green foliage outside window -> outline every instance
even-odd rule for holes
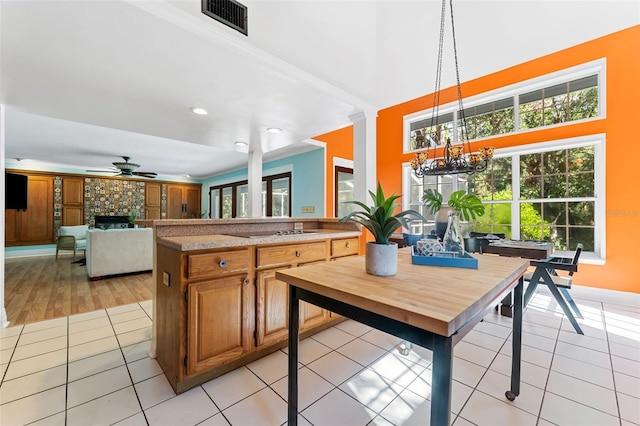
[[[519,127],[516,129],[514,100],[513,96],[463,109],[467,128],[463,124],[461,111],[456,111],[456,123],[458,130],[458,140],[472,140],[509,133],[519,130],[531,129],[589,118],[598,117],[599,111],[599,76],[595,74],[525,93],[518,94]],[[429,117],[410,123],[410,133],[409,150],[421,150],[431,146],[444,144],[449,137],[453,142],[454,113],[445,113],[433,120]],[[432,125],[432,121],[437,121],[438,125]]]
[[[457,189],[466,189],[486,202],[486,214],[471,224],[473,230],[480,232],[505,233],[510,239],[512,226],[519,226],[521,239],[544,240],[553,241],[558,250],[573,250],[578,243],[583,243],[586,251],[595,250],[595,146],[586,146],[516,156],[520,176],[519,189],[520,195],[519,200],[513,200],[512,175],[512,157],[495,158],[485,172],[474,175],[468,183],[458,181]],[[594,74],[518,95],[519,129],[515,128],[513,99],[506,98],[465,109],[467,138],[471,140],[526,129],[530,129],[599,116],[599,76]],[[451,130],[452,123],[442,119],[438,129],[430,128],[426,119],[411,124],[411,149],[423,149],[429,141],[425,136],[434,132],[443,135]],[[433,182],[423,179],[423,189],[435,188],[444,193],[453,189],[448,187],[444,176]],[[511,224],[511,204],[517,201],[520,205],[520,224]],[[464,137],[461,117],[457,117],[459,134]]]
[[[502,134],[513,132],[515,128],[514,116],[513,97],[508,98],[468,108],[464,110],[466,129],[462,121],[462,117],[459,114],[458,127],[459,134],[463,140],[465,129],[467,133],[465,139],[472,140]]]
[[[596,86],[559,95],[545,97],[544,88],[542,91],[542,98],[537,100],[520,104],[520,129],[526,129],[535,128],[577,120],[594,117],[598,116],[598,90]]]

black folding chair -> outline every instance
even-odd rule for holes
[[[558,303],[578,334],[584,334],[575,318],[584,319],[578,307],[568,291],[571,287],[573,275],[578,270],[578,260],[583,248],[583,244],[578,244],[573,258],[568,258],[552,257],[548,259],[540,261],[531,261],[531,266],[537,267],[533,273],[529,272],[525,274],[524,279],[529,281],[524,298],[524,306],[527,305],[538,285],[542,284],[546,285]],[[557,270],[567,271],[568,275],[561,276],[557,274]]]

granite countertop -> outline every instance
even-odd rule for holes
[[[340,226],[349,226],[349,224],[341,223],[338,218],[328,218],[314,217],[310,218],[294,217],[260,217],[258,218],[242,218],[220,219],[139,219],[134,222],[144,227],[161,226],[173,226],[177,225],[182,226],[222,225],[247,225],[258,224],[262,225],[271,223],[275,224],[301,222],[304,223],[317,223],[331,227]]]
[[[284,244],[299,241],[305,241],[322,240],[330,238],[338,238],[359,237],[362,231],[353,231],[334,229],[305,229],[305,233],[301,234],[279,235],[275,235],[257,236],[249,238],[223,234],[197,235],[185,236],[157,237],[157,243],[171,248],[183,251],[256,245],[279,243]]]

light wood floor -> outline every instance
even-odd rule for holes
[[[89,279],[84,265],[72,263],[72,256],[60,255],[57,261],[54,256],[46,256],[11,259],[5,259],[5,306],[10,326],[34,322],[128,304],[152,299],[152,272],[116,276],[94,281]]]

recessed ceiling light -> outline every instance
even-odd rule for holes
[[[200,115],[205,115],[208,113],[205,109],[197,107],[191,107],[190,110],[192,112],[195,114]]]
[[[282,129],[280,128],[267,128],[267,131],[271,133],[278,133],[282,132]]]
[[[248,143],[246,142],[241,141],[237,141],[233,143],[237,146],[244,147],[248,146]]]

